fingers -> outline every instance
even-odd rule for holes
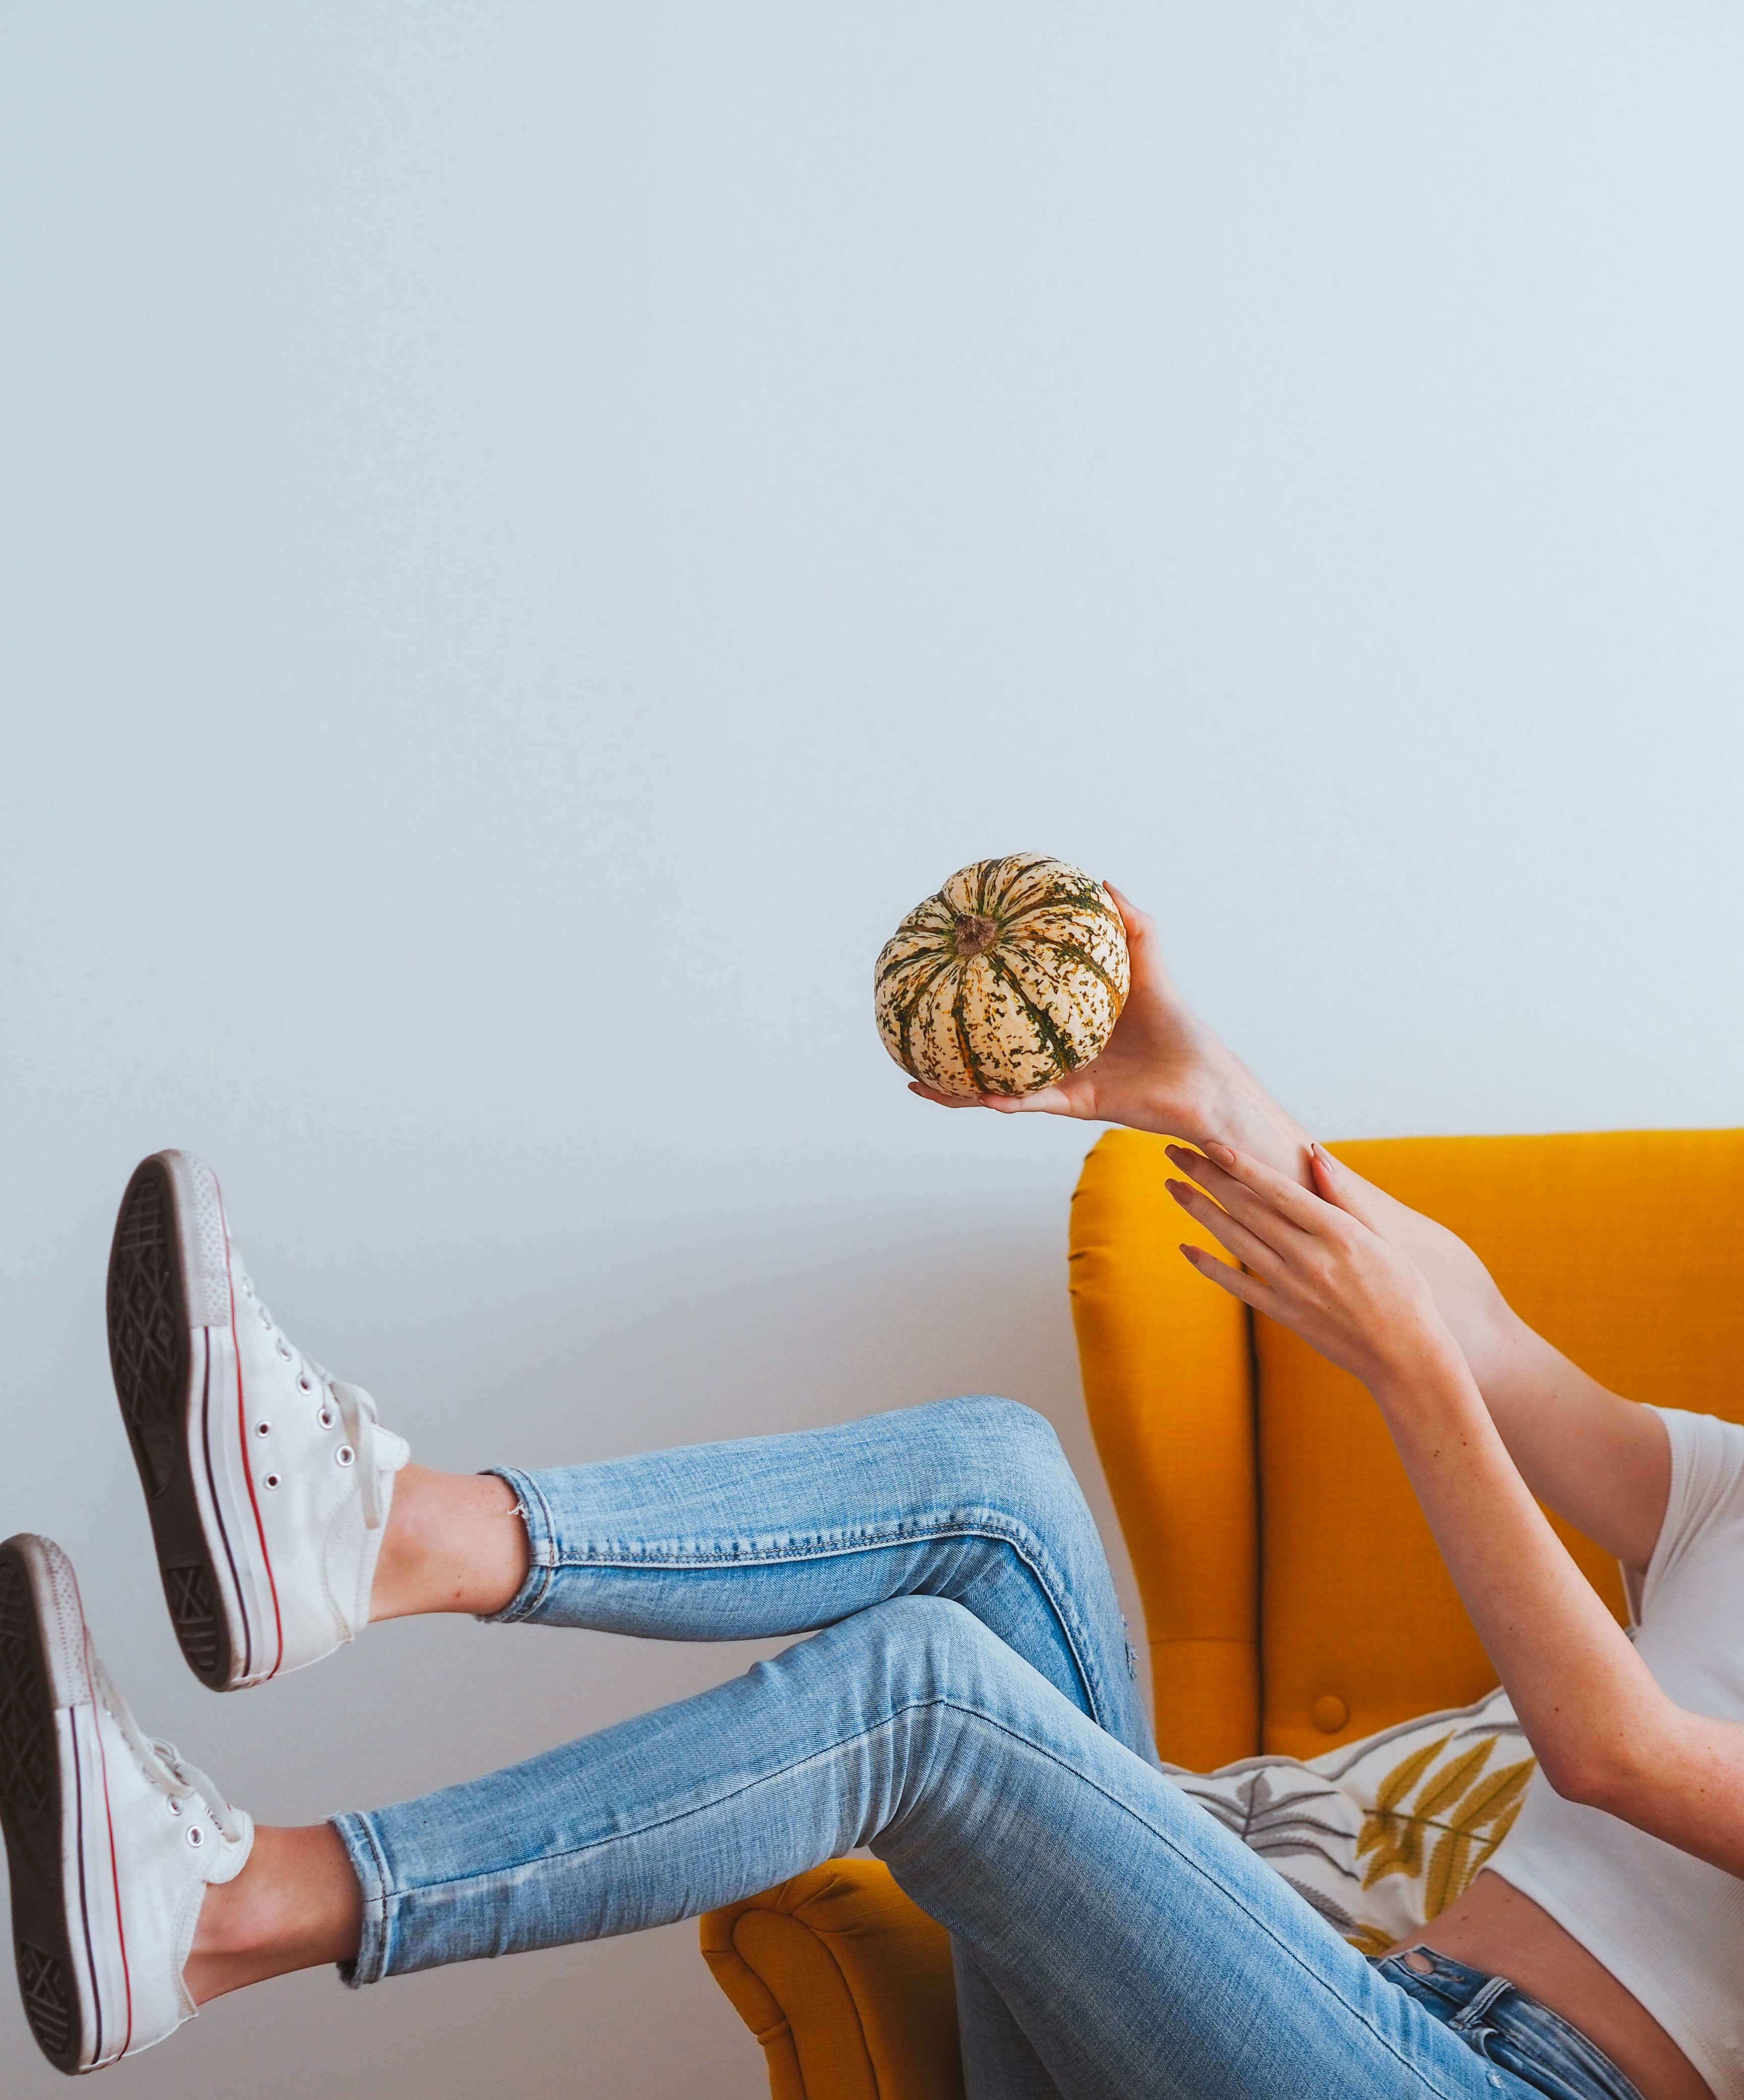
[[[1316,1143],[1310,1149],[1310,1169],[1315,1190],[1332,1203],[1386,1238],[1381,1209],[1372,1199],[1377,1193],[1372,1186]]]
[[[1104,880],[1102,886],[1114,902],[1121,919],[1130,944],[1145,942],[1154,933],[1154,922],[1151,916],[1139,910],[1112,884]]]
[[[1251,1231],[1282,1252],[1289,1236],[1299,1229],[1261,1197],[1207,1157],[1179,1144],[1165,1148],[1170,1160]]]
[[[1036,1112],[1068,1115],[1074,1114],[1072,1100],[1061,1086],[1055,1084],[1022,1096],[988,1096],[982,1097],[985,1106],[1006,1114]]]
[[[1311,1237],[1324,1239],[1344,1214],[1340,1207],[1251,1157],[1213,1141],[1203,1146],[1205,1154],[1233,1181],[1252,1193],[1266,1207]]]
[[[1125,931],[1134,986],[1148,985],[1166,989],[1168,982],[1152,919],[1137,907],[1112,885],[1105,882],[1103,886],[1116,905]]]
[[[1278,1251],[1263,1238],[1218,1206],[1201,1190],[1185,1183],[1171,1180],[1165,1185],[1172,1198],[1220,1242],[1236,1260],[1271,1279],[1276,1277],[1283,1267]]]
[[[1264,1312],[1271,1311],[1275,1295],[1262,1279],[1220,1261],[1205,1251],[1183,1242],[1178,1250],[1191,1266],[1203,1276],[1254,1309]]]
[[[1309,1149],[1309,1169],[1314,1185],[1311,1193],[1385,1238],[1388,1237],[1383,1213],[1372,1186],[1315,1142]],[[1262,1206],[1266,1215],[1275,1215],[1262,1193],[1236,1180],[1232,1171],[1210,1158],[1181,1147],[1174,1147],[1169,1155],[1175,1163],[1213,1196],[1219,1204],[1263,1236],[1266,1229],[1256,1206]],[[1284,1222],[1306,1232],[1323,1231],[1327,1222],[1323,1211],[1309,1224],[1286,1211],[1282,1213]],[[1291,1180],[1287,1185],[1301,1193],[1299,1185]],[[1226,1147],[1210,1147],[1209,1151],[1228,1151]]]
[[[1069,1096],[1059,1087],[1054,1085],[1020,1098],[990,1094],[965,1096],[946,1094],[921,1082],[910,1081],[908,1090],[918,1097],[943,1107],[955,1109],[984,1108],[1004,1114],[1038,1112],[1070,1115],[1074,1113]]]
[[[908,1090],[918,1097],[940,1106],[953,1109],[975,1108],[984,1105],[981,1096],[948,1095],[915,1080],[909,1083]]]

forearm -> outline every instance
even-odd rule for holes
[[[1526,1343],[1538,1339],[1509,1306],[1482,1262],[1469,1246],[1448,1229],[1370,1185],[1379,1229],[1420,1270],[1430,1286],[1439,1313],[1458,1343],[1487,1404],[1508,1405],[1518,1386],[1530,1353]]]
[[[1450,1352],[1415,1378],[1371,1383],[1445,1560],[1548,1781],[1563,1797],[1603,1811],[1734,1876],[1744,1875],[1744,1727],[1680,1707],[1660,1687],[1557,1540],[1512,1462],[1470,1379]]]
[[[1438,1312],[1464,1357],[1491,1419],[1529,1490],[1632,1568],[1645,1568],[1657,1541],[1671,1485],[1669,1444],[1655,1413],[1610,1391],[1527,1325],[1508,1304],[1475,1253],[1449,1230],[1365,1184],[1364,1200],[1376,1228],[1415,1264],[1428,1282]]]
[[[1443,1343],[1408,1370],[1371,1380],[1371,1386],[1451,1573],[1551,1784],[1570,1798],[1588,1801],[1614,1791],[1618,1775],[1633,1768],[1648,1720],[1675,1712],[1549,1525],[1510,1457],[1466,1365]]]

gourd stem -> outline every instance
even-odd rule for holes
[[[990,918],[975,914],[960,913],[955,915],[954,929],[957,951],[960,956],[972,957],[983,952],[995,942],[998,932],[997,923]]]

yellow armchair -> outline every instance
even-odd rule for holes
[[[1169,1761],[1203,1771],[1263,1749],[1307,1757],[1419,1713],[1469,1703],[1495,1680],[1375,1410],[1354,1381],[1193,1274],[1176,1251],[1186,1223],[1165,1193],[1164,1140],[1112,1130],[1089,1154],[1073,1198],[1068,1261],[1088,1416],[1135,1568],[1146,1614],[1160,1751]],[[1639,1399],[1744,1419],[1744,1131],[1360,1141],[1337,1148],[1352,1168],[1447,1224],[1476,1249],[1524,1317],[1608,1385]],[[703,1952],[717,1979],[766,2050],[773,2100],[962,2100],[947,1936],[872,1862],[837,1860],[702,1921]],[[1588,1540],[1558,1524],[1581,1567],[1621,1617],[1623,1607],[1617,1568]]]

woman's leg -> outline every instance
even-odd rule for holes
[[[941,1596],[961,1604],[1124,1745],[1149,1756],[1150,1739],[1125,1632],[1100,1538],[1051,1427],[1033,1410],[1002,1400],[975,1397],[901,1410],[823,1430],[689,1447],[581,1467],[446,1482],[428,1513],[416,1477],[403,1476],[378,1573],[372,1617],[418,1609],[472,1609],[496,1618],[702,1642],[814,1630],[903,1595]],[[526,1523],[509,1524],[513,1491]]]
[[[951,1941],[959,2041],[971,2100],[1063,2100],[1060,2091],[1010,2008],[958,1938]]]
[[[869,1843],[987,1980],[1068,2100],[1178,2095],[1195,2100],[1471,2100],[1528,2089],[1473,2056],[1456,2036],[1373,1971],[1240,1843],[957,1605],[913,1597],[874,1607],[716,1689],[478,1782],[336,1824],[363,1896],[350,1970],[359,1984],[443,1964],[642,1929],[733,1900],[861,1843]],[[271,1843],[229,1889],[212,1891],[196,1953],[209,1956],[230,1916],[272,1913]],[[231,1943],[227,1957],[258,1974],[306,1964],[307,1933],[300,1950]],[[975,2058],[972,2027],[967,2077],[973,2100],[1007,2100],[1011,2089]],[[306,1917],[308,1902],[282,1891],[286,1916]],[[331,1855],[312,1868],[337,1889]]]
[[[1147,1758],[1153,1754],[1127,1639],[1098,1533],[1050,1426],[1033,1411],[1003,1401],[971,1398],[901,1411],[818,1432],[707,1445],[529,1476],[403,1475],[377,1582],[373,1615],[447,1608],[665,1638],[716,1639],[805,1631],[904,1594],[937,1595],[960,1603],[1121,1742]],[[954,1950],[965,2045],[998,2073],[989,2085],[1011,2099],[1056,2100],[1054,2088],[993,1988],[960,1946]]]

